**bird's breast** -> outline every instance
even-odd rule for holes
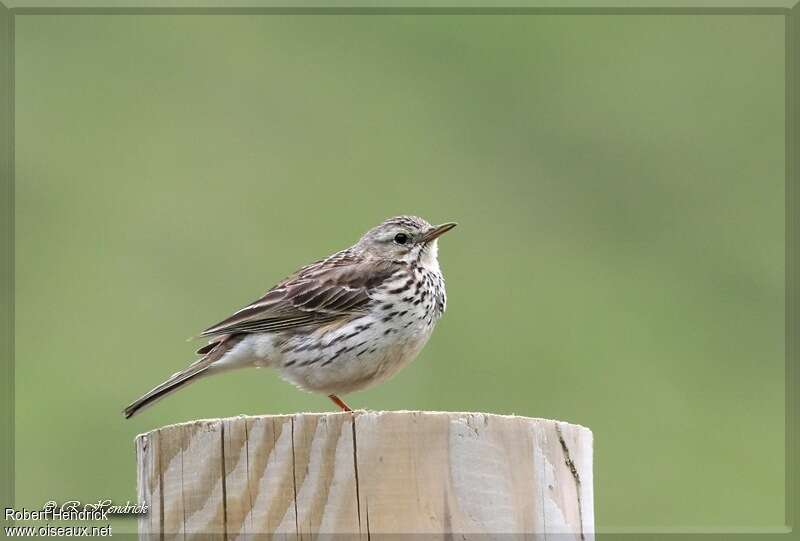
[[[376,289],[371,296],[373,300],[363,314],[336,326],[323,327],[307,334],[298,333],[286,338],[273,364],[284,378],[305,389],[330,393],[347,393],[385,381],[416,357],[429,338],[444,309],[444,293],[435,276],[408,273],[396,277]]]

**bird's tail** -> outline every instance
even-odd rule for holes
[[[209,351],[208,346],[200,349],[205,355],[201,358],[183,370],[176,373],[125,408],[124,413],[125,417],[129,418],[166,396],[210,373],[209,369],[211,365],[229,351],[235,340],[229,339],[224,339],[216,343]]]

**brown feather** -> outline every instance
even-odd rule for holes
[[[340,318],[347,318],[365,309],[371,301],[370,292],[403,267],[403,263],[381,260],[364,260],[355,256],[349,249],[302,268],[271,289],[263,296],[226,319],[202,332],[200,336],[213,336],[225,334],[267,332],[291,329],[305,326],[325,324]]]
[[[169,394],[179,389],[203,376],[211,365],[234,347],[241,340],[242,336],[227,336],[210,345],[214,346],[206,355],[172,376],[125,408],[124,413],[125,417],[129,418]]]

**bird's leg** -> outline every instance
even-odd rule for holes
[[[334,394],[332,394],[328,396],[337,406],[341,408],[342,411],[348,412],[352,412],[352,410],[344,401]]]

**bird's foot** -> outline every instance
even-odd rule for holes
[[[332,395],[329,395],[330,400],[334,402],[337,406],[341,408],[342,411],[347,412],[352,412],[352,409],[340,398],[334,394],[330,394]]]

